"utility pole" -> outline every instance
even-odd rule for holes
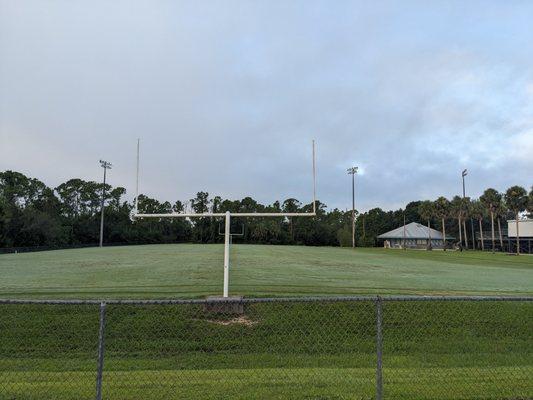
[[[101,211],[100,232],[100,236],[99,247],[103,247],[103,240],[104,218],[104,207],[105,195],[106,173],[107,169],[111,169],[112,165],[111,163],[103,160],[100,160],[100,164],[103,169],[104,169],[103,182],[102,188],[101,205]]]
[[[472,237],[472,246],[475,251],[476,246],[475,243],[475,237],[473,221],[472,217],[470,215],[470,221]],[[465,192],[465,176],[469,174],[468,173],[467,169],[462,170],[462,176],[463,196],[463,201],[466,197]],[[466,231],[466,225],[465,223],[464,230],[466,246],[468,248],[467,236]]]
[[[357,174],[358,168],[359,167],[352,167],[347,170],[347,171],[349,175],[352,175],[352,248],[355,248],[355,174]]]

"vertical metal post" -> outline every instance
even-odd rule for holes
[[[313,139],[312,144],[312,159],[313,179],[313,213],[317,214],[316,213],[316,170],[315,151],[315,142]]]
[[[352,248],[355,248],[356,243],[355,238],[355,175],[358,171],[358,167],[352,167],[347,170],[347,171],[349,175],[352,175],[352,228]]]
[[[111,163],[103,160],[100,160],[100,164],[104,171],[102,190],[101,203],[101,210],[100,231],[100,235],[99,246],[102,247],[103,245],[103,238],[104,218],[104,211],[105,195],[106,175],[106,171],[107,169],[111,169],[112,165]]]
[[[224,272],[223,293],[223,297],[229,297],[229,274],[230,258],[229,260],[230,254],[230,223],[231,215],[229,211],[226,211],[225,216],[225,235],[224,258]]]
[[[520,253],[520,248],[519,229],[519,215],[517,211],[516,216],[516,254],[519,255]]]
[[[352,174],[352,247],[355,248],[355,174],[356,173]]]
[[[463,179],[463,202],[465,198],[466,197],[465,182],[465,176],[468,175],[468,171],[466,169],[461,172],[461,176]],[[470,226],[472,229],[472,247],[475,251],[476,247],[476,246],[474,242],[474,222],[472,221],[472,217],[470,217]],[[464,220],[463,223],[463,229],[465,240],[465,246],[468,250],[468,241],[466,231],[466,224]],[[459,234],[461,234],[461,228],[459,225]]]
[[[376,353],[377,357],[376,372],[376,400],[383,400],[383,387],[382,364],[383,341],[382,330],[382,299],[378,295],[376,302]]]
[[[98,351],[97,378],[96,376],[96,400],[102,400],[102,386],[103,376],[105,341],[104,342],[105,328],[106,305],[103,301],[100,306],[99,332]]]
[[[103,186],[102,187],[101,208],[100,230],[99,247],[103,247],[103,239],[104,219],[104,212],[105,192],[106,176],[106,172],[107,168],[104,166]]]
[[[135,194],[134,211],[136,215],[138,212],[138,206],[139,186],[139,163],[140,143],[140,139],[138,139],[137,145],[136,166],[136,190]]]

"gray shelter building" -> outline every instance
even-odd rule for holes
[[[384,246],[394,248],[403,248],[404,245],[407,248],[414,248],[425,249],[428,247],[429,237],[431,237],[431,247],[438,249],[442,249],[444,244],[443,236],[442,233],[419,223],[413,222],[377,236],[378,238],[384,240]],[[448,240],[453,238],[449,237],[445,238]]]

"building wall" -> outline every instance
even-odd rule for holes
[[[519,236],[524,238],[529,237],[533,238],[533,222],[532,218],[527,220],[519,220]],[[514,220],[507,221],[508,227],[508,236],[511,237],[516,238],[516,221]]]
[[[405,247],[415,249],[426,249],[427,245],[428,239],[405,239]],[[391,248],[402,248],[404,244],[404,239],[385,239],[389,241]],[[443,241],[440,239],[432,239],[432,247],[436,249],[443,249]]]

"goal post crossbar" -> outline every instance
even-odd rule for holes
[[[134,214],[134,218],[192,218],[215,217],[225,217],[227,213],[176,213],[144,214],[140,213],[138,214]],[[313,212],[301,213],[271,213],[251,212],[247,213],[247,212],[242,213],[238,212],[230,212],[230,216],[241,217],[303,217],[316,216],[316,212],[314,210]]]

